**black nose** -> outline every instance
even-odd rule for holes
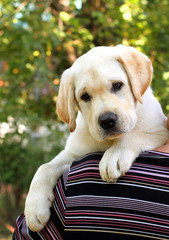
[[[117,119],[117,115],[112,112],[110,112],[100,115],[98,121],[100,126],[105,130],[112,130],[114,127],[116,123]]]

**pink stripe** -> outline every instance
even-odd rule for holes
[[[140,179],[145,182],[149,182],[147,181],[151,182],[156,183],[163,183],[167,185],[169,185],[169,181],[159,180],[161,179],[148,178],[135,175],[136,176],[129,175],[124,176],[128,179],[140,180]]]
[[[169,157],[169,153],[167,153],[156,151],[148,151],[151,153],[155,153],[155,154]]]
[[[164,173],[164,172],[168,173],[169,169],[169,167],[159,167],[161,166],[157,167],[159,166],[149,165],[143,164],[139,165],[140,164],[133,166],[132,169],[135,170],[133,169],[138,169],[145,170],[146,168],[146,171],[160,172]]]
[[[149,172],[147,173],[146,171],[142,171],[134,170],[130,169],[130,172],[138,173],[147,175],[160,177],[167,178],[169,178],[169,175],[164,174],[160,174],[150,173]]]
[[[160,224],[164,223],[163,224],[169,225],[169,223],[167,220],[166,222],[159,220],[159,221],[148,218],[141,217],[131,216],[124,214],[126,215],[120,214],[122,215],[111,213],[113,214],[109,214],[103,213],[104,214],[98,213],[100,214],[96,213],[92,213],[88,212],[87,213],[83,212],[70,212],[68,213],[67,211],[66,216],[76,216],[80,215],[95,216],[102,216],[107,217],[105,216],[116,217],[120,217],[128,219],[131,219],[144,220],[148,222],[160,223]]]
[[[97,222],[94,218],[94,220],[81,219],[83,220],[79,219],[77,220],[79,221],[75,220],[69,220],[66,222],[69,226],[70,224],[75,225],[80,225],[84,226],[84,223],[88,223],[89,226],[89,223],[91,227],[91,225],[95,226],[97,223],[97,226],[111,227],[116,226],[120,228],[121,227],[126,227],[126,226],[132,229],[134,228],[135,229],[141,230],[145,229],[150,231],[164,233],[165,230],[165,233],[169,233],[169,230],[165,228],[161,228],[157,226],[146,225],[144,224],[139,223],[125,222],[117,221],[116,219],[109,223],[106,221],[97,220]]]
[[[62,199],[64,202],[64,204],[65,202],[66,204],[65,199],[64,191],[61,184],[58,184],[58,187],[60,191],[59,192],[62,197]]]
[[[74,173],[83,172],[84,170],[85,168],[85,171],[88,170],[98,170],[98,167],[85,167],[84,169],[84,165],[83,168],[82,168],[78,170],[74,170],[73,173],[74,175]]]
[[[100,176],[100,174],[95,173],[97,174],[91,173],[93,174],[87,173],[89,174],[84,173],[86,174],[80,174],[76,176],[72,176],[67,179],[70,181],[75,179],[78,180],[80,179],[81,181],[81,178],[86,178],[90,177],[91,178],[95,178],[93,177],[97,178],[96,180],[98,180],[98,177],[100,179],[101,179]],[[69,186],[69,181],[68,184]]]

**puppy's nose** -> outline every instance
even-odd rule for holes
[[[100,126],[105,130],[112,130],[114,127],[116,123],[117,119],[117,115],[112,112],[110,112],[100,115],[98,121]]]

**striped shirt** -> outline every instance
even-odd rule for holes
[[[14,234],[13,235],[13,240],[31,239],[48,240],[54,239],[61,240],[79,240],[88,239],[107,240],[112,239],[116,240],[121,239],[129,240],[138,239],[169,239],[169,154],[161,153],[153,151],[149,151],[142,154],[137,158],[128,172],[115,183],[111,184],[102,181],[99,172],[99,163],[103,155],[102,153],[98,153],[90,154],[73,163],[69,171],[65,172],[58,182],[54,190],[55,198],[51,212],[51,217],[49,222],[45,228],[39,233],[33,233],[27,228],[24,215],[18,217]]]

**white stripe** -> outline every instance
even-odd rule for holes
[[[148,232],[131,229],[116,228],[96,227],[98,226],[91,227],[93,226],[87,226],[87,228],[86,228],[82,225],[83,226],[78,225],[80,226],[71,226],[72,229],[77,229],[77,228],[81,230],[86,229],[98,229],[102,230],[102,229],[106,231],[107,230],[111,231],[114,230],[117,232],[122,231],[122,233],[132,232],[131,233],[132,236],[132,233],[144,234],[152,237],[154,236],[155,238],[155,236],[160,237],[165,237],[164,239],[169,239],[167,238],[166,237],[166,235],[159,234],[152,232]],[[67,230],[65,231],[69,230],[69,228],[64,230]],[[167,236],[168,237],[168,234]]]
[[[80,183],[79,180],[76,184],[76,182],[72,183],[67,183],[67,187],[76,185],[81,184],[79,185],[88,183],[97,184],[104,184],[102,185],[107,184],[105,185],[110,184],[114,185],[115,184],[120,185],[133,186],[139,188],[137,187],[141,188],[144,188],[157,191],[168,192],[169,194],[169,188],[168,190],[166,189],[167,190],[163,189],[154,187],[150,187],[143,185],[127,183],[122,182],[121,184],[121,182],[111,183],[104,182],[100,181],[101,182],[95,181],[83,181],[83,179]]]
[[[75,217],[77,216],[66,216],[66,219],[79,219],[80,222],[80,219],[91,219],[106,220],[113,221],[111,222],[117,221],[129,223],[137,223],[135,224],[140,223],[138,224],[153,226],[162,228],[169,229],[169,227],[168,226],[158,225],[160,224],[155,224],[148,222],[136,221],[128,219],[114,218],[98,217],[93,217],[78,215],[80,216]],[[132,229],[132,226],[131,227]]]

